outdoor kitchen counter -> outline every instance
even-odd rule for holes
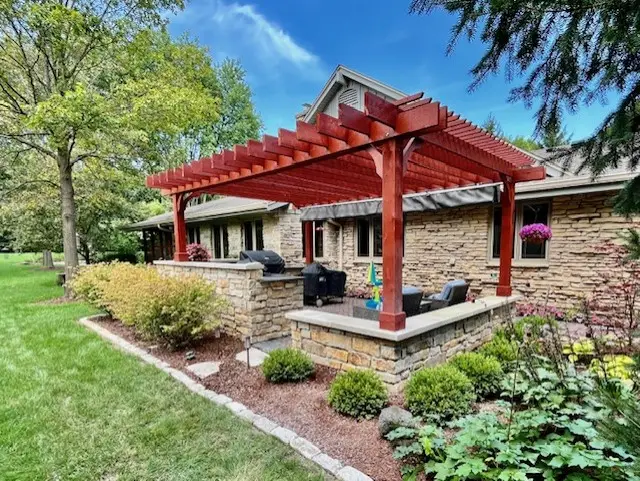
[[[301,276],[297,276],[291,275],[282,274],[284,275],[273,275],[265,276],[260,279],[260,282],[267,283],[283,281],[283,282],[296,281],[301,281],[305,279]]]

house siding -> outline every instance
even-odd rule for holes
[[[597,251],[604,241],[617,239],[622,229],[640,226],[640,219],[628,219],[612,213],[611,194],[598,193],[561,196],[551,199],[551,225],[553,237],[548,246],[548,259],[539,261],[515,261],[512,270],[512,283],[514,291],[523,294],[529,302],[546,302],[563,309],[577,308],[582,298],[589,295],[602,281],[604,275],[611,275],[615,268],[615,260]],[[484,205],[443,210],[438,212],[410,213],[406,215],[403,284],[421,287],[426,291],[439,291],[445,282],[457,278],[467,279],[471,284],[471,292],[478,296],[495,295],[498,278],[497,260],[489,260],[489,248],[492,207]],[[366,273],[370,261],[356,258],[356,229],[355,218],[343,221],[343,267],[347,274],[347,288],[357,288],[366,286]],[[325,255],[331,267],[336,267],[338,252],[332,255],[325,249]],[[382,279],[382,263],[376,262],[378,277]]]

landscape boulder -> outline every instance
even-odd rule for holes
[[[419,420],[413,416],[410,412],[398,406],[391,406],[382,410],[380,414],[378,424],[381,437],[385,437],[390,432],[399,427],[409,427],[414,428],[419,426]]]

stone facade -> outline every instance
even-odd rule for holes
[[[394,389],[399,389],[412,372],[423,367],[436,365],[444,362],[459,352],[474,350],[489,340],[494,330],[507,321],[509,315],[513,314],[514,302],[507,306],[503,305],[492,309],[488,308],[466,318],[455,320],[407,339],[396,341],[314,324],[312,320],[308,322],[300,321],[298,315],[291,323],[293,347],[308,352],[316,363],[341,370],[360,368],[366,368],[374,370],[384,382]],[[426,324],[433,317],[432,313],[422,315]]]
[[[301,278],[287,277],[282,279],[263,277],[262,265],[257,263],[245,264],[235,264],[190,262],[156,261],[154,264],[161,273],[167,275],[198,275],[215,284],[216,293],[226,298],[229,305],[222,315],[222,323],[226,332],[238,337],[251,336],[252,342],[258,342],[290,335],[290,323],[285,317],[286,312],[303,308],[303,287]]]
[[[302,266],[303,262],[302,243],[302,229],[300,219],[300,211],[292,207],[288,207],[272,212],[255,216],[234,217],[222,218],[214,222],[206,222],[198,224],[189,223],[189,227],[196,226],[200,228],[200,240],[209,250],[213,254],[213,225],[226,225],[229,239],[229,255],[228,260],[237,260],[240,251],[244,250],[244,229],[243,222],[248,221],[254,221],[261,218],[263,225],[264,248],[275,251],[283,257],[289,266]]]
[[[582,298],[590,294],[606,274],[611,275],[614,271],[614,260],[596,250],[604,241],[617,239],[622,229],[640,226],[640,219],[628,219],[613,213],[610,193],[562,195],[550,200],[552,239],[548,242],[548,259],[513,261],[512,282],[514,293],[524,294],[526,302],[545,302],[563,309],[576,308]],[[471,282],[471,293],[480,296],[494,295],[498,279],[498,261],[489,258],[492,206],[484,205],[441,210],[437,212],[411,213],[406,215],[403,284],[419,286],[426,291],[439,291],[446,281],[462,277]],[[343,222],[343,256],[348,288],[356,288],[365,286],[367,269],[371,259],[357,259],[356,254],[356,220],[350,219]],[[378,277],[382,278],[382,264],[380,259],[375,259]]]

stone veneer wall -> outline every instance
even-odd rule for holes
[[[341,370],[357,368],[368,368],[374,370],[384,382],[397,390],[412,372],[423,367],[436,365],[444,362],[459,352],[473,350],[490,340],[495,329],[506,322],[515,304],[503,305],[426,332],[402,341],[392,341],[312,324],[296,320],[291,320],[292,346],[309,353],[316,363]]]
[[[548,260],[515,261],[512,270],[514,293],[523,294],[528,302],[546,302],[564,309],[576,308],[581,298],[591,293],[605,275],[614,273],[614,260],[596,250],[606,240],[616,240],[623,229],[640,226],[640,219],[627,219],[612,212],[610,193],[562,195],[551,199],[551,227],[554,235],[548,246]],[[471,292],[479,296],[494,295],[497,282],[498,262],[488,258],[492,207],[485,205],[464,207],[433,212],[407,214],[405,233],[405,254],[403,274],[405,284],[418,286],[428,291],[439,291],[445,282],[457,278],[464,278],[471,282]],[[344,269],[347,273],[348,288],[364,287],[368,261],[355,258],[355,220],[344,221],[343,236],[343,249]],[[378,276],[382,278],[382,264],[377,264]]]
[[[251,336],[253,343],[290,335],[290,323],[285,317],[285,312],[303,308],[303,280],[289,277],[284,280],[275,280],[263,277],[262,265],[257,263],[241,265],[218,263],[157,261],[153,264],[163,275],[197,275],[215,284],[216,292],[228,300],[229,305],[222,315],[222,323],[225,331],[237,337]]]

